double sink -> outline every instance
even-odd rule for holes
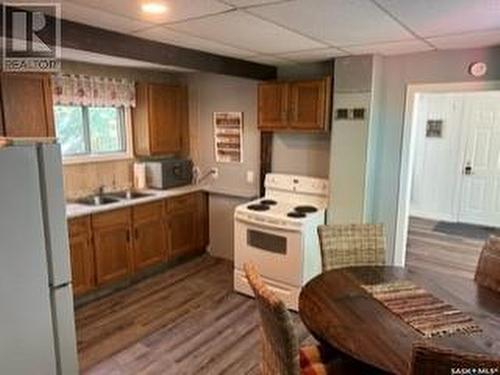
[[[75,203],[81,204],[89,206],[100,206],[108,204],[114,203],[125,200],[128,201],[136,199],[141,198],[152,196],[152,194],[131,190],[122,191],[110,193],[101,193],[92,195],[76,200]]]

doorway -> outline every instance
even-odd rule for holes
[[[500,105],[500,84],[496,82],[437,85],[415,85],[408,88],[402,156],[396,237],[395,262],[400,265],[405,265],[408,244],[409,251],[413,251],[411,244],[420,228],[427,227],[427,233],[439,239],[438,248],[432,249],[434,257],[439,250],[443,251],[440,257],[444,260],[449,256],[450,248],[446,249],[447,241],[468,242],[467,235],[474,232],[470,248],[475,250],[462,257],[461,261],[469,256],[475,268],[474,256],[479,255],[481,234],[497,233],[496,227],[500,227]],[[441,239],[439,230],[443,228],[448,230]],[[431,233],[435,227],[437,233]]]

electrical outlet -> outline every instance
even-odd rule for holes
[[[210,169],[212,175],[214,179],[218,179],[219,175],[219,168],[215,167],[212,167],[211,170]]]

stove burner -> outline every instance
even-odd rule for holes
[[[306,213],[310,213],[317,212],[318,210],[316,207],[312,206],[307,206],[303,205],[305,206],[298,206],[293,209],[296,211],[296,212],[305,214]]]
[[[274,200],[268,199],[264,199],[259,202],[259,203],[265,205],[275,205],[278,203]]]
[[[246,207],[250,210],[257,211],[265,211],[270,209],[271,208],[267,205],[263,204],[252,204]]]
[[[306,214],[304,213],[299,212],[295,211],[292,211],[287,214],[288,217],[297,218],[302,218],[306,217]]]

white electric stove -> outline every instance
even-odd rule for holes
[[[298,298],[302,285],[321,272],[321,260],[317,227],[325,222],[326,209],[328,204],[328,180],[303,176],[279,174],[267,174],[265,181],[265,197],[237,206],[234,214],[235,226],[234,244],[235,254],[234,287],[236,291],[253,296],[253,292],[248,284],[243,269],[243,264],[250,261],[254,264],[266,283],[285,303],[289,309],[298,311]]]

